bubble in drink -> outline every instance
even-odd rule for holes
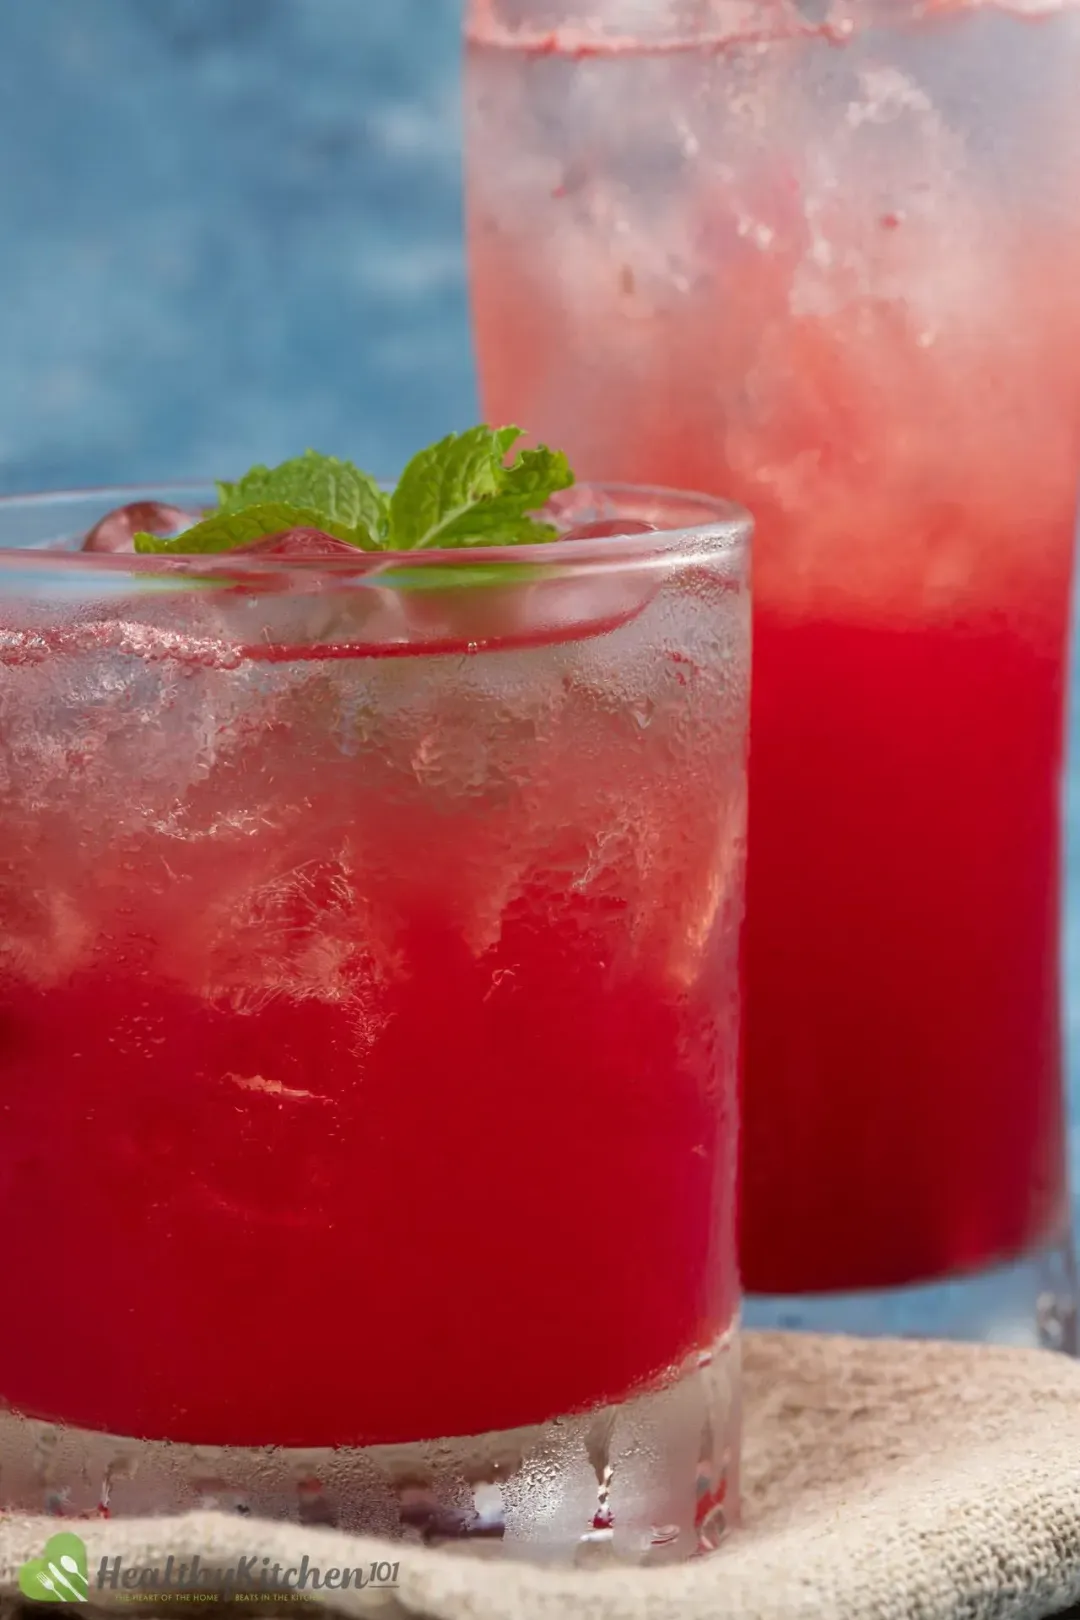
[[[134,553],[134,536],[141,531],[164,537],[176,535],[200,520],[198,515],[176,507],[153,501],[139,501],[117,508],[105,515],[89,532],[83,541],[82,550],[101,553]]]

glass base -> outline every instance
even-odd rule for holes
[[[792,1296],[749,1296],[744,1303],[745,1326],[871,1336],[963,1340],[1052,1349],[1077,1355],[1078,1294],[1076,1264],[1071,1242],[1067,1240],[1014,1262],[937,1284],[852,1293]]]
[[[432,1544],[458,1540],[532,1559],[579,1563],[612,1561],[647,1564],[676,1560],[715,1548],[734,1518],[738,1499],[739,1352],[737,1327],[659,1388],[616,1405],[530,1428],[397,1446],[308,1450],[201,1447],[120,1438],[0,1412],[0,1509],[73,1517],[156,1515],[208,1508]]]

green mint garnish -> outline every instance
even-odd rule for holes
[[[136,551],[142,553],[205,554],[227,552],[255,541],[298,527],[317,529],[367,550],[377,549],[375,542],[364,532],[340,523],[314,508],[304,508],[281,503],[264,503],[239,509],[219,510],[177,536],[164,538],[141,532],[134,539]]]
[[[572,486],[574,478],[565,455],[543,447],[522,451],[509,463],[505,459],[522,434],[516,426],[494,430],[483,424],[460,434],[451,434],[409,461],[392,496],[351,463],[309,451],[272,469],[258,465],[236,482],[218,484],[219,507],[179,536],[164,538],[140,532],[134,539],[139,553],[197,554],[222,553],[295,527],[315,528],[366,551],[401,551],[546,542],[557,538],[556,528],[533,517],[555,493]]]
[[[556,529],[527,515],[541,508],[553,494],[570,486],[574,480],[565,455],[542,448],[520,452],[509,466],[505,457],[522,434],[516,426],[494,430],[482,425],[458,435],[453,434],[415,456],[406,467],[390,502],[390,549],[413,550],[481,545],[508,545],[554,540]]]
[[[364,536],[371,544],[364,549],[373,549],[385,532],[389,501],[375,480],[348,462],[308,450],[304,455],[285,462],[273,469],[257,465],[236,483],[217,483],[220,512],[233,512],[274,502],[320,514],[340,528],[339,537]],[[353,543],[364,544],[358,537]]]

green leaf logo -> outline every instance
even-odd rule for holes
[[[81,1538],[71,1532],[62,1532],[50,1538],[45,1547],[43,1557],[30,1560],[21,1567],[18,1579],[19,1589],[26,1598],[39,1602],[88,1602],[89,1589],[87,1551]]]

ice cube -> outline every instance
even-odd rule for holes
[[[562,541],[635,535],[656,532],[656,526],[645,521],[612,519],[584,523],[573,528],[561,536]]]
[[[315,528],[298,527],[253,541],[234,550],[233,555],[279,557],[291,558],[352,556],[359,557],[358,548],[345,541],[329,535]]]
[[[105,515],[87,534],[81,547],[84,551],[104,553],[134,553],[134,535],[139,532],[146,532],[161,536],[172,536],[199,522],[199,514],[154,501],[148,500],[134,502],[115,509]]]
[[[229,632],[265,657],[268,649],[292,648],[294,652],[322,646],[374,651],[384,646],[397,647],[408,639],[400,602],[393,592],[373,586],[368,576],[376,576],[369,553],[313,527],[297,527],[247,543],[227,553],[227,560],[242,559],[244,567],[222,571],[227,584],[215,598]],[[356,565],[354,570],[328,566],[347,560]],[[246,566],[266,558],[266,568]],[[328,567],[314,566],[323,560]]]

